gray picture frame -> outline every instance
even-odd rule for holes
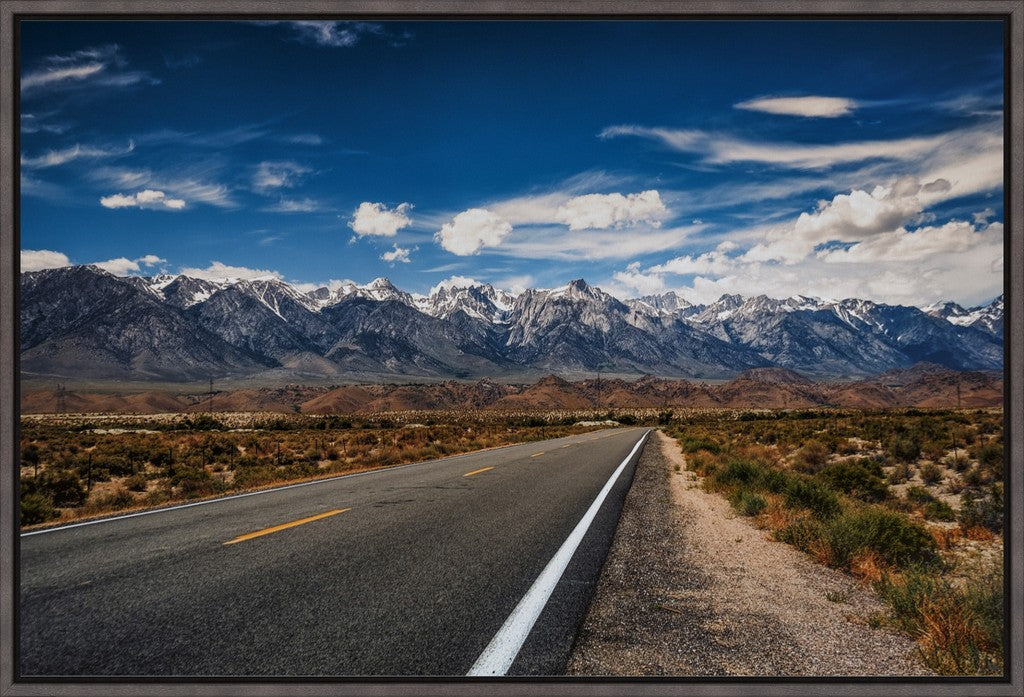
[[[0,696],[71,695],[223,695],[227,696],[298,695],[726,695],[1024,695],[1024,536],[1024,317],[1024,0],[782,0],[770,3],[757,0],[405,0],[0,0],[0,335],[0,685]],[[1005,396],[1008,510],[1005,543],[1009,568],[1006,679],[675,679],[576,679],[421,680],[363,679],[343,681],[226,680],[40,681],[19,680],[15,673],[18,530],[16,465],[19,425],[18,334],[18,236],[17,23],[20,18],[188,17],[249,18],[261,15],[300,17],[507,18],[614,17],[675,18],[887,18],[910,21],[915,18],[978,17],[1005,19],[1008,46],[1005,136],[1005,297],[1009,317],[1005,342]]]

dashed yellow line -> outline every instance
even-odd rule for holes
[[[535,458],[543,455],[544,453],[544,451],[540,451],[531,455],[531,458]]]
[[[349,508],[333,510],[298,520],[267,528],[250,533],[245,534],[223,543],[225,545],[230,545],[245,541],[311,522],[342,513],[352,509]]]
[[[469,472],[463,475],[463,477],[467,477],[471,476],[490,470],[494,469],[494,467],[486,467],[480,469]]]

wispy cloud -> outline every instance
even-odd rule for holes
[[[811,144],[756,142],[740,139],[727,135],[698,130],[686,130],[620,125],[604,129],[598,136],[605,139],[626,136],[646,138],[660,142],[673,150],[701,155],[708,164],[721,164],[752,162],[802,169],[822,169],[837,165],[865,162],[871,160],[909,161],[923,159],[969,135],[979,139],[991,136],[992,128],[952,132],[936,135],[897,139],[825,144]]]
[[[107,148],[89,145],[76,144],[61,150],[50,150],[44,154],[33,157],[22,155],[20,161],[22,167],[29,169],[43,169],[62,165],[80,159],[93,159],[123,156],[133,151],[135,146],[133,142],[129,142],[127,148]]]
[[[837,97],[814,96],[794,97],[771,97],[765,96],[734,104],[735,108],[772,114],[804,117],[833,118],[849,115],[859,106],[858,102],[852,99]]]
[[[281,213],[307,213],[320,211],[324,209],[321,204],[312,198],[291,199],[285,198],[281,198],[275,203],[260,209],[266,212]]]
[[[160,81],[143,71],[129,70],[127,60],[121,55],[119,45],[109,45],[83,49],[69,54],[53,55],[45,58],[34,68],[21,75],[20,88],[25,97],[49,89],[73,89],[85,87],[125,87],[143,83],[158,85]]]
[[[301,133],[285,136],[282,139],[286,142],[303,145],[316,146],[322,145],[325,142],[323,137],[315,133]]]
[[[322,20],[307,20],[305,21],[289,21],[284,23],[292,30],[294,36],[301,41],[325,47],[338,48],[347,48],[352,47],[359,43],[362,38],[368,35],[385,35],[384,26],[378,23]]]
[[[135,169],[115,167],[103,167],[95,170],[89,174],[91,179],[105,185],[122,189],[148,188],[164,192],[170,196],[196,203],[201,203],[223,208],[235,208],[239,205],[232,198],[228,186],[206,180],[211,172],[201,167],[191,171],[187,170],[177,176],[169,176],[146,169]]]
[[[258,164],[255,169],[252,182],[254,191],[261,193],[265,193],[282,188],[291,188],[297,185],[305,175],[312,171],[309,168],[292,161],[263,161]]]

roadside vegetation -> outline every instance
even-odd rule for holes
[[[680,442],[690,468],[703,478],[703,486],[726,497],[738,514],[748,516],[777,539],[806,552],[818,562],[844,571],[873,587],[890,609],[886,616],[868,618],[874,624],[888,623],[916,637],[924,664],[942,675],[1000,675],[1003,670],[1003,471],[1002,412],[998,410],[906,410],[879,412],[811,410],[787,412],[738,412],[728,415],[674,418],[666,430]]]
[[[576,417],[492,412],[470,414],[429,412],[362,416],[358,418],[291,415],[231,414],[115,417],[96,415],[22,418],[20,488],[22,526],[56,522],[219,495],[290,482],[423,461],[498,446],[553,438],[594,430],[596,426],[576,425]]]

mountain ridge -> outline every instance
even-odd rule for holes
[[[208,280],[185,276],[119,277],[91,265],[22,273],[21,335],[23,372],[33,375],[184,381],[214,377],[280,377],[292,369],[311,379],[392,376],[468,379],[486,377],[510,378],[548,373],[584,374],[598,372],[683,378],[727,379],[751,369],[779,368],[824,378],[865,377],[929,361],[957,370],[1000,370],[1002,366],[1003,298],[967,311],[951,302],[923,309],[855,299],[833,301],[797,296],[784,299],[727,295],[708,305],[693,305],[673,292],[622,301],[580,278],[556,289],[528,289],[515,295],[486,284],[441,284],[426,296],[405,292],[383,277],[363,286],[350,282],[305,292],[277,278]]]

